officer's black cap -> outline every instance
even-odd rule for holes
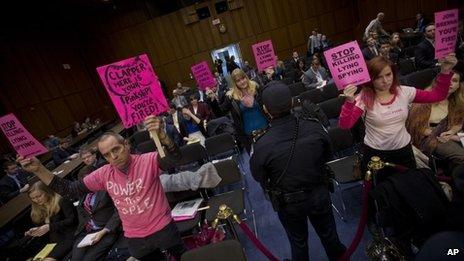
[[[283,83],[279,81],[273,81],[266,85],[263,91],[262,96],[262,100],[268,112],[273,115],[284,113],[290,111],[292,106],[292,98],[290,90],[288,86]]]

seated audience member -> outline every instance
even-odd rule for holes
[[[0,199],[4,204],[10,200],[15,197],[20,193],[27,192],[29,188],[28,179],[29,174],[17,165],[16,162],[8,161],[3,163],[3,168],[5,172],[5,176],[0,179]]]
[[[212,114],[211,110],[207,104],[203,102],[199,101],[198,97],[199,96],[194,94],[189,96],[190,105],[188,106],[189,110],[199,118],[203,124],[207,124],[205,123],[212,119]]]
[[[75,120],[73,127],[73,129],[71,131],[71,135],[72,137],[76,137],[80,134],[84,133],[86,130],[82,128],[82,126],[76,121]]]
[[[57,166],[61,164],[67,160],[72,158],[71,156],[77,152],[76,150],[70,147],[69,146],[69,140],[64,138],[60,140],[60,142],[59,146],[54,149],[52,155],[55,166]]]
[[[178,95],[185,96],[183,97],[187,98],[189,94],[190,96],[191,89],[190,87],[184,86],[183,86],[181,82],[178,82],[176,86],[176,87],[175,91],[176,90]]]
[[[220,94],[216,87],[213,87],[213,88],[206,90],[206,94],[207,98],[206,97],[206,102],[211,109],[213,114],[214,114],[214,118],[216,118],[221,117],[225,115],[222,111],[220,107],[220,103],[221,104],[224,97],[225,93]]]
[[[451,79],[450,88],[446,99],[440,102],[429,104],[413,104],[409,117],[407,126],[408,130],[411,134],[413,144],[421,150],[429,154],[436,153],[439,157],[449,161],[451,169],[460,164],[464,164],[464,151],[457,133],[462,130],[462,126],[464,122],[464,86],[463,79],[460,74],[455,72]]]
[[[322,51],[325,51],[331,48],[332,48],[333,44],[332,43],[329,39],[328,40],[326,35],[322,35],[321,38],[321,47]]]
[[[45,143],[44,141],[46,147],[50,149],[53,149],[59,145],[60,141],[61,140],[57,137],[51,134],[49,135],[48,136],[47,140],[45,140]]]
[[[434,67],[439,65],[437,59],[435,59],[435,24],[430,24],[426,26],[424,36],[426,37],[415,47],[415,63],[417,68],[421,70]]]
[[[369,36],[366,40],[367,45],[366,47],[362,49],[362,53],[366,61],[368,61],[377,56],[380,54],[378,49],[376,43],[375,39],[371,36]]]
[[[400,36],[398,32],[396,32],[392,34],[390,38],[391,52],[396,54],[399,60],[400,59],[404,57],[404,50],[403,44],[400,38]]]
[[[36,237],[41,237],[48,233],[49,238],[48,243],[56,243],[56,245],[44,260],[61,260],[71,251],[74,241],[74,234],[76,226],[76,210],[71,202],[54,192],[42,182],[38,181],[32,185],[28,193],[29,197],[32,201],[31,212],[31,217],[34,224],[39,226],[34,227],[25,232],[25,236]]]
[[[181,96],[176,88],[174,91],[173,89],[173,94],[174,98],[172,99],[172,103],[173,103],[176,109],[181,108],[187,105],[188,105],[187,99],[182,95]]]
[[[83,260],[103,260],[117,239],[119,235],[118,231],[121,225],[120,218],[111,198],[106,191],[90,192],[80,198],[77,209],[79,223],[75,232],[75,239],[72,254],[72,260],[78,261]],[[104,159],[98,159],[96,154],[93,150],[86,148],[82,148],[79,153],[85,165],[79,172],[78,177],[82,181],[84,177],[107,163]],[[86,235],[93,233],[92,245],[84,247],[78,247],[78,245]]]
[[[324,81],[329,79],[329,75],[325,68],[323,68],[320,64],[319,60],[316,58],[314,58],[309,69],[304,73],[302,81],[306,88],[309,89],[314,89],[322,85]]]
[[[185,106],[182,110],[182,118],[180,122],[181,128],[181,133],[185,140],[189,143],[199,141],[204,147],[205,137],[205,126],[203,122]]]
[[[166,121],[165,120],[161,120],[161,128],[164,129],[164,130],[170,139],[179,147],[183,146],[185,143],[180,133],[174,125],[166,123]]]
[[[301,80],[304,74],[307,70],[308,69],[306,63],[306,62],[304,58],[301,58],[298,62],[298,67],[296,71],[297,73],[298,81],[302,81]]]
[[[19,156],[18,160],[25,170],[32,172],[53,190],[67,197],[82,197],[90,192],[105,191],[109,194],[118,211],[123,227],[129,250],[132,256],[140,260],[160,260],[159,250],[166,250],[178,260],[185,251],[180,235],[171,217],[171,210],[164,192],[177,191],[178,187],[173,187],[166,182],[173,181],[174,175],[161,175],[161,170],[172,166],[173,161],[179,160],[182,156],[180,151],[160,127],[160,119],[150,115],[144,122],[148,130],[157,132],[161,144],[165,147],[166,157],[160,158],[156,152],[139,155],[131,155],[129,143],[120,135],[113,133],[107,133],[100,137],[98,143],[99,151],[109,163],[87,175],[82,180],[74,181],[63,179],[54,175],[48,170],[34,157],[26,159]],[[211,163],[206,163],[200,170],[205,166],[202,173],[198,173],[203,178],[190,180],[196,184],[184,184],[188,187],[203,187],[202,183],[211,181],[211,174],[216,175],[216,181],[208,187],[214,187],[220,180],[214,167]],[[190,176],[193,172],[182,172],[187,174],[177,180],[181,182]],[[127,186],[134,186],[127,192],[120,191]],[[129,201],[126,194],[130,193]]]
[[[182,134],[181,126],[182,114],[178,108],[172,103],[169,104],[169,109],[168,114],[165,118],[166,125],[167,124],[172,125],[176,128],[178,132]]]
[[[380,44],[380,55],[387,59],[388,60],[395,65],[398,64],[398,58],[397,54],[391,51],[391,48],[390,41],[386,40],[382,40]]]

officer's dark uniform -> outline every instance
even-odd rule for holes
[[[344,252],[345,247],[339,240],[331,207],[331,201],[323,168],[325,162],[330,158],[330,146],[328,134],[316,120],[299,119],[299,131],[293,157],[286,172],[277,187],[284,194],[281,198],[286,198],[278,210],[278,216],[285,229],[291,245],[292,260],[309,260],[307,219],[308,217],[321,240],[327,254],[331,260],[335,260]],[[290,155],[296,120],[295,116],[289,113],[291,105],[291,94],[287,86],[279,82],[271,82],[263,91],[263,103],[271,115],[281,116],[271,120],[269,128],[265,134],[257,140],[253,147],[253,151],[250,161],[250,166],[253,177],[263,186],[266,179],[270,177],[271,182],[276,180],[283,173]]]

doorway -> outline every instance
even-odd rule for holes
[[[226,62],[229,58],[233,56],[235,57],[235,61],[241,69],[242,67],[243,69],[243,62],[240,50],[239,44],[231,44],[229,45],[219,49],[214,50],[211,52],[211,56],[214,65],[214,63],[216,59],[221,59],[222,61],[222,66],[223,76],[228,75],[226,64]],[[214,68],[215,71],[218,68]]]

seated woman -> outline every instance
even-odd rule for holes
[[[92,191],[81,198],[77,207],[79,222],[76,232],[76,237],[72,252],[72,260],[80,261],[81,260],[102,260],[107,254],[118,237],[121,223],[118,213],[110,197],[106,191],[98,191],[94,193]],[[83,148],[79,153],[85,164],[84,171],[80,172],[78,178],[81,180],[90,173],[108,162],[98,159],[95,152],[88,148]],[[84,247],[78,247],[79,244],[87,234],[94,234],[91,245]]]
[[[25,232],[25,236],[37,237],[41,237],[48,233],[49,235],[48,243],[56,243],[56,245],[44,260],[59,260],[65,257],[72,249],[74,238],[74,234],[76,222],[76,211],[72,203],[51,190],[50,188],[40,181],[33,184],[30,189],[28,195],[32,202],[31,217],[33,222],[39,226],[34,227]]]
[[[181,135],[182,135],[187,144],[196,142],[200,142],[201,145],[204,146],[205,140],[205,126],[203,122],[193,113],[187,107],[183,107],[182,110],[182,118],[180,122]]]
[[[464,164],[464,149],[461,144],[457,133],[461,131],[464,120],[464,79],[459,73],[455,72],[452,77],[448,94],[446,99],[440,102],[429,104],[413,104],[407,124],[408,131],[411,133],[413,144],[421,150],[429,154],[435,154],[450,162],[450,170],[460,164]]]

